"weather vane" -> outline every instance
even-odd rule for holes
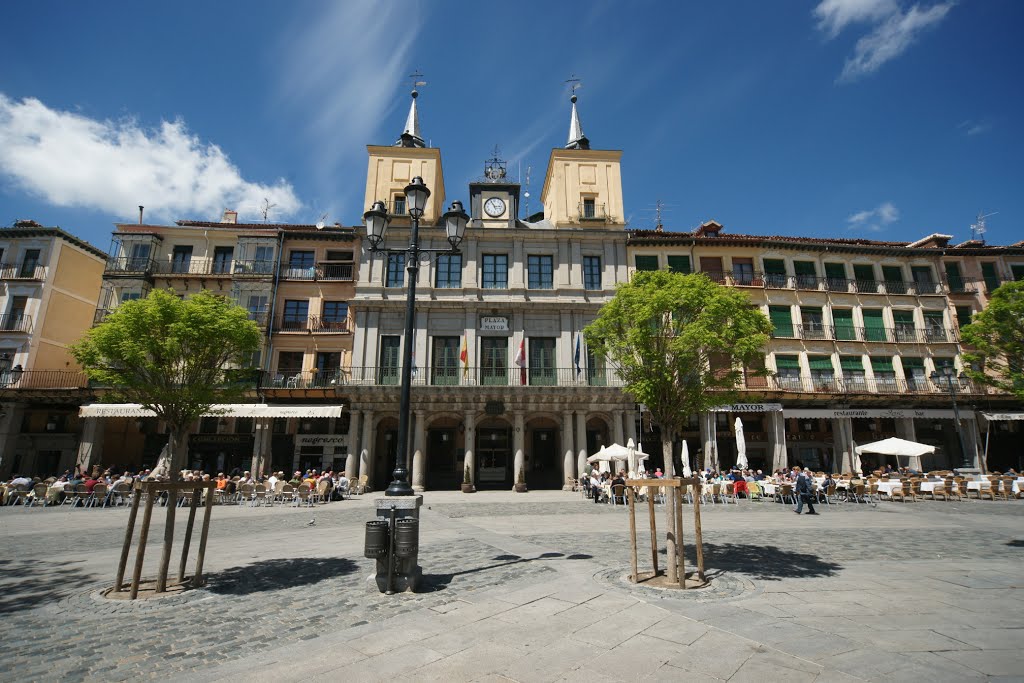
[[[427,81],[423,80],[424,75],[418,69],[408,76],[409,80],[410,79],[413,90],[417,89],[419,87],[427,85]]]
[[[573,95],[575,95],[575,91],[582,86],[581,80],[577,78],[573,72],[565,82],[570,84],[571,90]]]

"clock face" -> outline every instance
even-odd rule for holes
[[[485,202],[484,209],[487,214],[492,217],[496,217],[500,216],[505,212],[506,206],[505,202],[501,199],[497,197],[492,197]]]

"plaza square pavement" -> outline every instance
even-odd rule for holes
[[[99,597],[113,581],[127,517],[127,509],[0,508],[0,680],[263,680],[570,681],[671,680],[680,681],[1024,680],[1024,500],[818,505],[819,516],[795,516],[790,505],[753,501],[701,507],[710,588],[680,593],[634,586],[623,580],[629,570],[628,512],[565,492],[426,493],[421,520],[422,592],[385,596],[368,586],[373,562],[363,557],[364,522],[373,517],[374,494],[311,508],[215,506],[207,557],[208,587],[172,597],[128,603]],[[159,556],[164,510],[156,508],[145,574],[152,574]],[[692,513],[685,507],[685,540],[692,541]]]

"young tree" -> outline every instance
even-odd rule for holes
[[[226,299],[205,290],[187,299],[180,299],[170,290],[153,290],[147,298],[124,302],[99,325],[88,331],[70,350],[92,380],[109,387],[112,400],[138,403],[151,410],[169,426],[169,439],[153,472],[176,479],[187,458],[187,435],[192,424],[218,403],[237,398],[245,391],[241,385],[225,381],[228,365],[245,366],[260,344],[260,331],[255,322],[249,320],[247,311]]]
[[[1011,393],[1024,401],[1024,280],[1004,284],[994,291],[985,309],[976,314],[970,324],[961,329],[961,340],[971,349],[963,354],[965,365],[964,372],[970,379]]]
[[[660,427],[665,476],[674,477],[672,450],[674,442],[687,423],[689,416],[732,401],[744,366],[759,365],[772,328],[770,321],[755,307],[745,293],[715,283],[702,274],[686,275],[661,271],[644,271],[636,273],[630,282],[619,285],[615,297],[602,307],[595,321],[583,331],[587,344],[595,354],[606,358],[624,382],[624,390],[638,402],[645,404]],[[675,556],[675,532],[669,531],[667,538],[668,557]],[[675,529],[672,505],[666,505],[667,529]],[[673,582],[674,563],[670,562],[668,579]]]

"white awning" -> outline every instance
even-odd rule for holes
[[[207,417],[259,417],[306,418],[340,417],[344,407],[340,405],[279,405],[257,404],[220,404],[213,407]],[[154,412],[144,408],[139,404],[91,404],[80,407],[79,417],[128,417],[135,418],[156,417]]]
[[[991,413],[981,412],[981,414],[987,421],[1015,421],[1024,420],[1024,412],[1002,413]]]

